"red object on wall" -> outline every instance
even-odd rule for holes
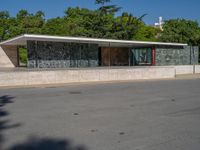
[[[155,65],[155,47],[152,47],[152,60],[151,64],[154,65]]]

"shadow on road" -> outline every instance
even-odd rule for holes
[[[88,150],[85,146],[79,145],[81,146],[73,146],[71,143],[71,141],[64,139],[56,139],[46,138],[42,139],[34,137],[31,137],[28,141],[24,143],[18,144],[10,148],[9,150]]]
[[[74,146],[70,140],[66,139],[58,139],[48,138],[44,138],[30,137],[26,142],[17,144],[8,149],[9,150],[88,150],[85,146],[79,145],[81,146]],[[3,135],[3,131],[8,129],[20,127],[21,125],[20,123],[12,124],[11,120],[4,119],[7,118],[5,117],[11,114],[5,109],[5,106],[10,103],[14,103],[13,99],[16,98],[8,95],[2,95],[4,96],[0,96],[0,150],[2,150],[2,146],[5,140]]]
[[[9,112],[4,109],[6,108],[4,108],[7,104],[15,102],[12,100],[16,97],[12,97],[8,95],[3,95],[5,96],[0,96],[0,149],[1,149],[4,139],[3,135],[3,131],[7,129],[14,128],[21,126],[22,125],[18,123],[16,124],[10,124],[11,121],[9,120],[2,119],[10,114],[9,113]]]
[[[3,117],[9,115],[9,113],[3,109],[4,106],[9,103],[13,103],[12,99],[16,98],[14,97],[9,96],[7,95],[3,95],[5,96],[1,96],[0,99],[0,117]]]
[[[16,98],[14,97],[12,97],[8,95],[3,95],[5,96],[1,96],[0,99],[0,107],[2,107],[9,103],[13,103],[12,99]]]

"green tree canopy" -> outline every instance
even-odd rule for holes
[[[45,23],[43,27],[42,28],[41,34],[42,32],[42,34],[51,35],[58,35],[62,36],[69,35],[69,29],[67,28],[67,24],[65,19],[63,18],[58,17],[56,18],[48,19]]]
[[[149,41],[158,41],[157,35],[161,32],[160,29],[158,29],[154,27],[150,26],[146,26],[145,24],[142,24],[137,32],[135,33],[133,37],[135,37],[132,39],[136,40]]]
[[[79,36],[84,37],[107,38],[117,39],[132,40],[158,41],[169,42],[176,42],[187,43],[191,45],[200,45],[200,31],[199,24],[195,21],[188,20],[182,19],[174,19],[166,21],[163,27],[164,30],[162,32],[158,29],[147,25],[142,21],[145,14],[140,17],[136,17],[129,13],[125,12],[120,15],[115,15],[115,13],[102,13],[99,9],[93,10],[88,9],[84,8],[74,7],[76,8],[68,8],[65,12],[63,17],[51,18],[46,20],[44,19],[45,15],[42,11],[38,11],[35,13],[30,13],[26,10],[20,10],[15,17],[11,17],[8,11],[0,11],[0,41],[5,40],[25,33],[36,34],[60,35],[65,36]],[[100,0],[95,2],[102,6],[106,6],[106,3],[110,2],[110,0]]]
[[[94,1],[97,2],[95,3],[101,6],[98,8],[98,11],[102,14],[100,15],[107,14],[113,14],[117,12],[122,8],[120,7],[119,7],[116,5],[106,5],[104,4],[109,3],[112,1],[110,0],[98,0]]]
[[[0,11],[0,41],[4,40],[6,35],[8,31],[9,25],[9,20],[10,16],[8,12],[6,11]]]
[[[10,16],[8,11],[0,11],[0,19],[8,19]]]
[[[166,42],[174,42],[183,43],[187,43],[191,45],[199,45],[200,37],[200,30],[198,22],[189,20],[181,19],[170,19],[172,20],[165,21],[165,23],[163,27],[163,31],[161,35],[160,40]]]
[[[17,15],[16,19],[17,23],[17,27],[18,33],[24,34],[25,33],[32,33],[30,34],[34,33],[37,34],[41,33],[42,28],[45,22],[44,17],[44,13],[41,11],[39,11],[34,14],[29,13],[25,10],[20,10]]]

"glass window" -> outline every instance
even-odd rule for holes
[[[131,65],[151,65],[152,55],[151,53],[152,49],[150,48],[135,48],[131,50],[131,55],[132,53],[131,58]]]

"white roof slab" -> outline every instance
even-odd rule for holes
[[[167,46],[187,46],[187,44],[181,43],[174,43],[156,42],[138,41],[123,40],[105,39],[89,38],[81,37],[77,37],[59,36],[39,35],[25,34],[24,35],[18,36],[14,38],[1,42],[0,45],[19,45],[25,46],[27,43],[27,41],[42,41],[61,42],[66,42],[85,43],[92,43],[99,44],[99,46],[107,46],[122,47],[122,46],[129,47],[133,47],[152,46],[160,45]]]

